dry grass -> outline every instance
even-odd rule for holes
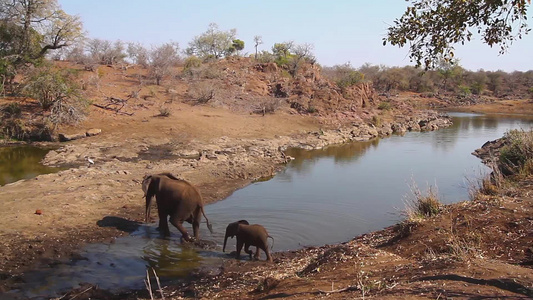
[[[446,243],[450,257],[460,261],[466,261],[478,257],[482,257],[481,245],[482,238],[480,233],[473,229],[471,220],[467,219],[464,223],[465,228],[459,231],[458,227],[459,219],[458,217],[452,219],[450,230],[447,234],[447,238]]]
[[[159,109],[159,116],[165,117],[169,117],[171,114],[171,110],[170,108],[165,106],[161,106]]]
[[[196,82],[198,83],[191,84],[188,91],[187,91],[189,96],[190,96],[195,103],[200,104],[204,104],[208,102],[214,98],[215,94],[215,89],[212,83],[206,82]]]
[[[476,178],[473,179],[467,178],[466,181],[468,185],[469,198],[471,201],[480,200],[488,196],[496,196],[501,194],[502,187],[505,183],[504,178],[499,168],[493,164],[489,166],[492,170],[491,174],[485,175],[481,174]],[[495,161],[494,159],[489,161]]]
[[[525,176],[533,174],[533,129],[528,131],[522,130],[512,130],[506,133],[505,137],[507,140],[507,145],[500,150],[499,165],[500,169],[507,175],[512,175],[516,174]]]
[[[405,209],[403,212],[409,222],[416,222],[428,217],[436,216],[441,211],[442,205],[441,201],[438,197],[438,187],[428,186],[425,192],[422,192],[414,181],[410,184],[411,195],[407,196],[404,201],[405,205]]]

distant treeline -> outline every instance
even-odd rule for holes
[[[378,92],[387,93],[406,91],[439,95],[452,95],[460,97],[468,97],[472,95],[487,96],[502,98],[533,98],[533,70],[525,72],[517,71],[510,73],[502,71],[468,71],[457,64],[442,63],[439,68],[432,70],[425,70],[411,66],[399,67],[390,67],[365,64],[357,69],[348,64],[323,68],[323,73],[341,86],[354,81],[371,81]]]

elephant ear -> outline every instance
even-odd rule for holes
[[[145,175],[142,182],[142,188],[144,195],[145,196],[146,196],[148,189],[148,188],[150,184],[152,179],[152,175]]]

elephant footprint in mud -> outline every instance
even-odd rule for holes
[[[236,222],[231,223],[227,226],[225,236],[223,248],[223,252],[225,252],[226,243],[228,238],[236,236],[237,244],[236,259],[240,258],[240,253],[243,246],[244,246],[244,251],[249,254],[251,259],[253,251],[248,248],[251,246],[256,246],[256,251],[254,257],[257,261],[259,258],[259,249],[264,251],[269,262],[273,261],[268,245],[267,239],[270,237],[274,243],[273,237],[269,235],[265,228],[262,226],[257,224],[249,225],[249,222],[245,220],[241,220]]]
[[[205,215],[202,198],[198,190],[192,185],[186,181],[178,178],[169,173],[162,173],[158,174],[147,175],[143,178],[142,185],[142,189],[146,198],[145,222],[149,222],[151,205],[152,200],[155,195],[159,218],[159,230],[166,236],[170,235],[167,217],[170,217],[170,223],[176,227],[180,232],[184,241],[191,241],[193,240],[183,226],[184,221],[192,224],[194,237],[197,241],[199,237],[199,226],[202,215],[205,217],[208,229],[213,233],[212,227],[208,219]]]

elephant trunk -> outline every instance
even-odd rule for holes
[[[148,223],[150,219],[151,204],[153,196],[147,194],[146,197],[146,201],[145,218],[145,223]]]
[[[145,218],[145,222],[148,223],[150,218],[150,214],[151,202],[154,195],[154,194],[150,188],[150,187],[152,183],[152,175],[146,175],[143,179],[142,185],[142,189],[145,197],[146,197],[146,203]]]

